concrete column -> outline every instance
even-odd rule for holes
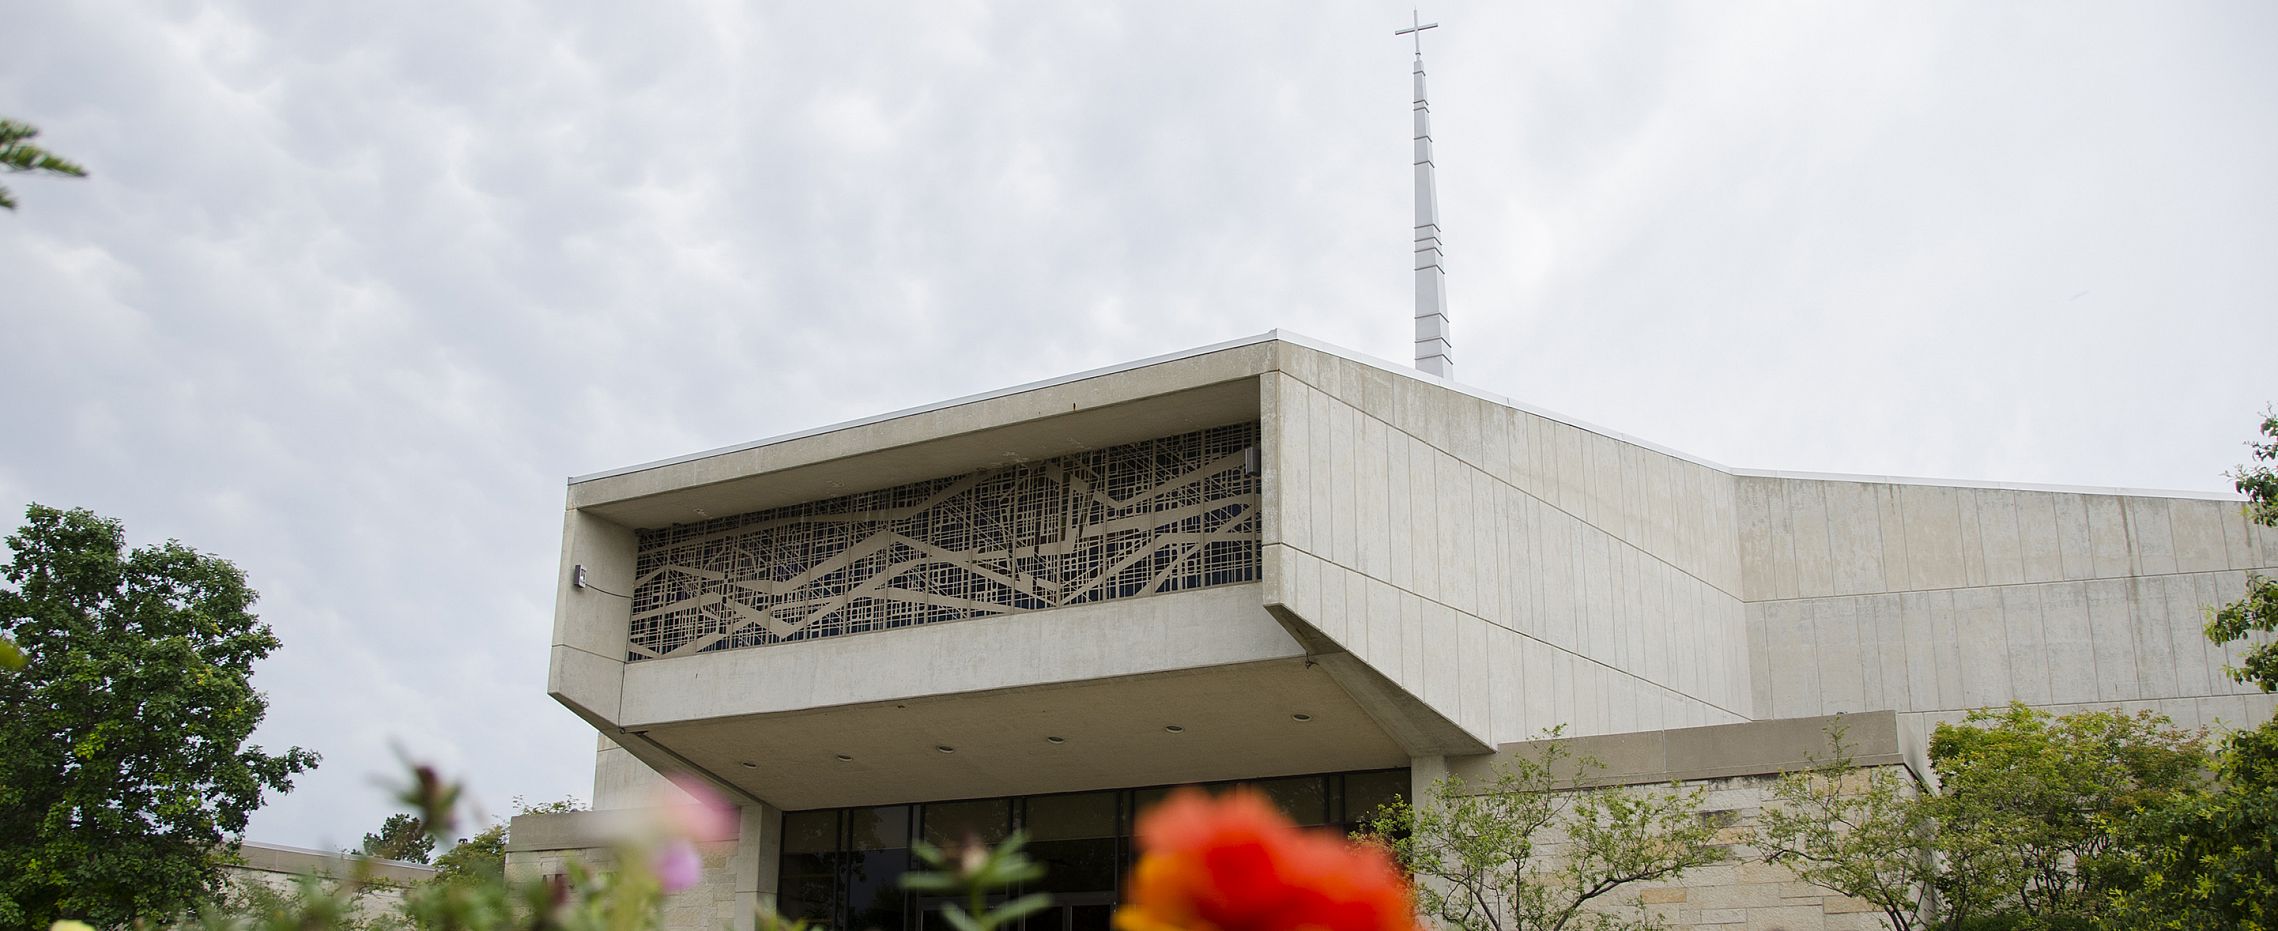
[[[1435,785],[1450,773],[1446,756],[1419,756],[1411,758],[1411,788],[1409,798],[1412,806],[1423,807],[1431,804],[1436,800]]]
[[[741,806],[737,847],[731,867],[735,883],[733,928],[737,931],[756,931],[756,916],[762,908],[772,910],[776,907],[782,838],[781,830],[782,812],[773,806],[754,801]]]
[[[1420,810],[1434,805],[1438,802],[1437,784],[1449,774],[1447,756],[1416,756],[1410,760],[1411,780],[1409,799],[1411,807]],[[1419,876],[1414,878],[1416,882],[1431,884],[1443,893],[1449,891],[1444,882],[1428,877]],[[1440,926],[1436,920],[1426,918],[1420,926],[1427,931],[1436,931]]]

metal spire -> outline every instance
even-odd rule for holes
[[[1414,161],[1415,219],[1414,236],[1415,258],[1415,366],[1421,371],[1453,380],[1451,332],[1446,308],[1444,254],[1441,241],[1424,67],[1421,52],[1421,31],[1438,27],[1439,23],[1421,24],[1420,16],[1412,10],[1412,25],[1393,34],[1415,36],[1414,87]]]

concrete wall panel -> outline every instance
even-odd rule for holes
[[[2208,716],[2201,706],[2229,706],[2243,690],[2220,673],[2236,652],[2206,642],[2201,632],[2204,608],[2236,597],[2243,588],[2242,564],[2263,560],[2257,528],[2229,501],[1744,475],[1735,489],[1751,648],[1747,665],[1759,680],[1751,696],[1758,717],[1885,708],[1942,713],[2018,700],[2051,707],[2101,702],[2172,702],[2194,719]]]
[[[1412,379],[1386,378],[1368,366],[1324,356],[1281,366],[1271,410],[1287,411],[1272,495],[1313,509],[1305,520],[1286,519],[1279,538],[1304,553],[1292,570],[1294,589],[1285,593],[1292,611],[1447,718],[1484,738],[1513,739],[1560,720],[1592,731],[1664,720],[1741,720],[1755,702],[1739,581],[1737,494],[1728,475],[1642,447]],[[1571,718],[1545,713],[1529,694],[1560,691]]]
[[[2225,571],[2138,578],[2042,582],[1933,591],[1751,602],[1746,609],[1761,684],[1755,691],[1755,718],[1892,709],[1905,713],[1950,714],[2017,701],[2048,708],[2170,701],[2179,720],[2196,723],[2259,693],[2231,680],[2221,671],[2238,653],[2210,643],[2200,633],[2203,606],[2235,599],[2244,591],[2245,572]]]

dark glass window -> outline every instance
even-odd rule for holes
[[[1021,931],[1107,931],[1123,878],[1137,858],[1132,835],[1136,816],[1166,798],[1179,787],[1149,787],[1109,791],[786,813],[784,817],[778,908],[788,917],[809,919],[829,928],[854,931],[948,931],[937,913],[942,901],[903,892],[898,879],[914,865],[908,848],[913,835],[937,844],[955,845],[972,836],[992,844],[1001,841],[1016,824],[1029,835],[1029,854],[1047,867],[1046,878],[1015,894],[1038,891],[1052,893],[1055,905],[1030,917]],[[1408,770],[1382,771],[1268,779],[1249,784],[1300,823],[1350,829],[1384,803],[1407,794]],[[1202,787],[1216,795],[1244,784],[1229,782]]]
[[[1045,877],[1035,888],[1059,894],[1089,892],[1114,893],[1120,873],[1118,855],[1121,848],[1117,792],[1032,797],[1026,800],[1025,829],[1030,838],[1029,853],[1048,870]]]
[[[986,844],[994,844],[1004,839],[1010,833],[1010,799],[996,799],[929,803],[923,806],[924,839],[929,843],[946,848],[963,844],[970,838]]]
[[[1139,789],[1132,792],[1133,801],[1132,814],[1135,828],[1135,821],[1161,803],[1180,787],[1175,786]]]
[[[1373,818],[1381,807],[1404,798],[1410,790],[1410,773],[1407,769],[1369,772],[1343,775],[1342,809],[1339,826],[1348,833],[1360,830]]]
[[[905,805],[848,809],[848,848],[854,850],[903,849],[908,847],[910,807]]]
[[[838,881],[837,855],[840,814],[834,810],[786,813],[783,818],[783,841],[777,908],[787,918],[804,919],[823,924],[835,924]]]
[[[851,931],[904,931],[907,897],[899,886],[899,877],[911,867],[908,847],[910,806],[882,806],[848,810],[847,853],[843,855],[846,926]]]
[[[1116,792],[1097,792],[1076,794],[1038,796],[1027,798],[1024,829],[1033,840],[1042,841],[1112,838],[1120,835]]]
[[[837,849],[837,810],[819,810],[787,813],[783,816],[783,853],[790,854],[834,853]]]
[[[1329,823],[1328,800],[1326,788],[1327,777],[1308,776],[1267,780],[1248,784],[1261,792],[1296,823],[1308,826],[1317,826]]]

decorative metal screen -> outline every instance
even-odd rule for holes
[[[1117,598],[1253,581],[1259,577],[1257,426],[1254,422],[638,534],[629,659],[674,656],[1052,608]]]

